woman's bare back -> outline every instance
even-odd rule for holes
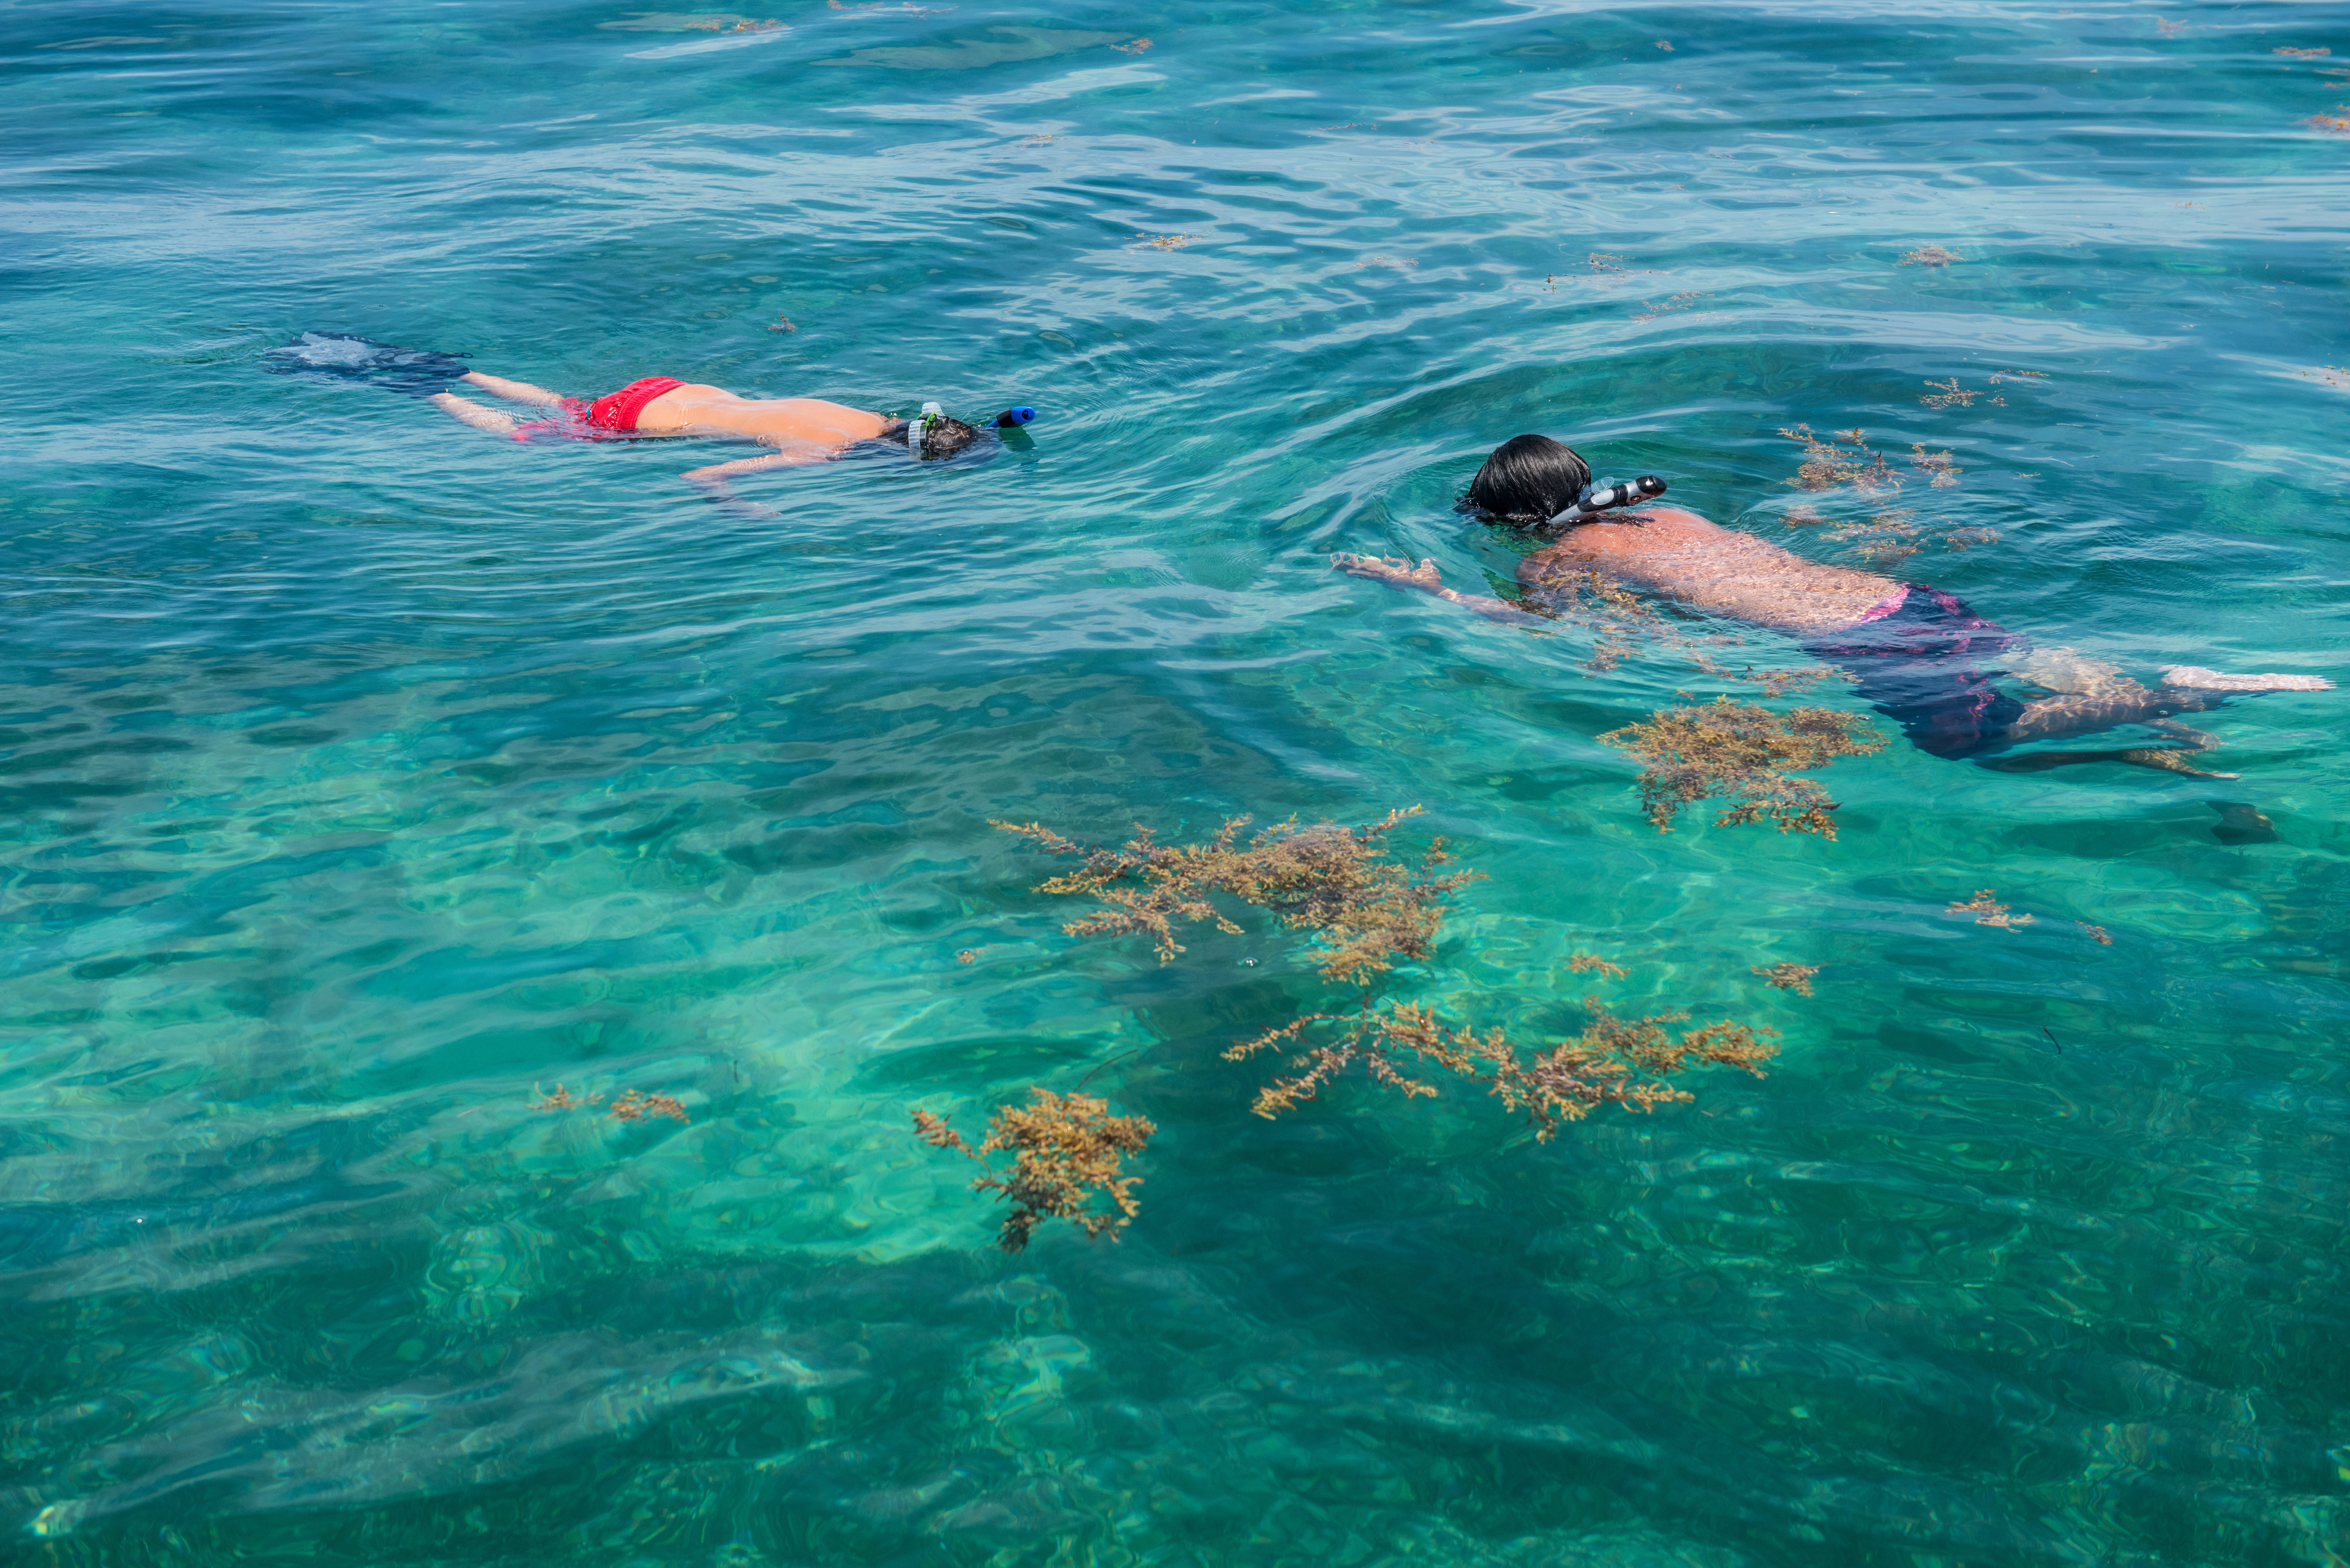
[[[816,399],[749,400],[713,386],[691,383],[674,388],[646,403],[635,421],[638,431],[654,434],[745,436],[778,445],[799,443],[833,450],[878,438],[892,421],[879,414]]]
[[[1852,626],[1900,593],[1901,584],[1882,576],[1814,563],[1752,535],[1728,529],[1679,507],[1655,507],[1617,521],[1585,523],[1520,562],[1518,579],[1537,599],[1545,587],[1565,586],[1571,575],[1594,572],[1706,611],[1791,633],[1816,633]]]

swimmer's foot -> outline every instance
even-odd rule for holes
[[[2272,672],[2268,673],[2229,674],[2193,665],[2163,666],[2163,684],[2167,687],[2200,691],[2318,691],[2334,689],[2334,682],[2320,677]]]

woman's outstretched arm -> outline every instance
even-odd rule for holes
[[[764,520],[783,515],[776,509],[743,500],[733,493],[729,481],[737,476],[779,468],[803,466],[829,460],[839,455],[836,450],[815,443],[795,441],[784,450],[765,456],[738,460],[691,470],[681,476],[698,488],[708,501],[743,516]]]
[[[1545,618],[1500,598],[1464,595],[1443,586],[1433,558],[1424,558],[1415,569],[1408,558],[1389,559],[1341,553],[1332,556],[1332,568],[1353,576],[1383,582],[1393,587],[1420,591],[1460,606],[1485,618],[1506,624],[1540,625]]]

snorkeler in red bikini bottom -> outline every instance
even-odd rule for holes
[[[2086,734],[2134,722],[2164,725],[2175,714],[2217,709],[2230,692],[2331,689],[2330,680],[2294,674],[2230,675],[2186,665],[2166,667],[2161,688],[2148,689],[2106,667],[2095,667],[2086,689],[2026,702],[1991,685],[2030,648],[2027,639],[1983,618],[1949,593],[1872,574],[1814,563],[1759,537],[1726,529],[1679,507],[1649,506],[1609,519],[1578,509],[1590,496],[1589,468],[1573,450],[1543,435],[1516,436],[1492,453],[1470,488],[1465,504],[1489,520],[1528,528],[1564,524],[1555,540],[1520,563],[1523,604],[1462,595],[1443,586],[1435,565],[1340,554],[1332,562],[1338,570],[1434,595],[1492,619],[1523,622],[1538,618],[1545,591],[1599,575],[1711,613],[1780,631],[1855,677],[1858,692],[1898,723],[1913,744],[1938,757],[1980,759],[2027,742]],[[2036,753],[1984,764],[2018,771],[2073,761],[2119,761],[2188,772],[2173,752],[2133,749],[2114,752]],[[2198,732],[2170,726],[2193,744],[2211,743]]]
[[[469,369],[458,355],[400,348],[346,334],[311,333],[269,352],[272,370],[366,383],[422,399],[469,426],[525,441],[536,438],[602,440],[639,437],[712,437],[751,440],[777,449],[773,454],[704,466],[681,475],[714,501],[741,507],[728,483],[735,477],[765,470],[830,461],[861,441],[904,445],[918,461],[951,458],[980,440],[981,430],[944,415],[933,402],[910,421],[814,399],[748,400],[719,388],[665,377],[645,378],[594,400],[567,397],[539,387]],[[552,411],[526,422],[452,391],[463,384],[506,401]],[[1017,407],[998,415],[992,424],[1007,428],[1028,421],[1035,410]]]

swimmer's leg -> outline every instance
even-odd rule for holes
[[[2058,695],[2028,703],[2004,729],[2007,743],[2087,734],[2129,723],[2159,724],[2176,713],[2208,711],[2224,706],[2230,694],[2282,691],[2330,691],[2334,683],[2321,677],[2279,673],[2229,675],[2199,667],[2166,666],[2163,685],[2152,691],[2123,677],[2107,682],[2097,692]]]
[[[2153,691],[2128,681],[2127,689],[2097,695],[2066,694],[2023,703],[2021,711],[2001,727],[2001,743],[2010,745],[2035,740],[2066,738],[2095,733],[2129,724],[2149,724],[2180,712],[2208,711],[2224,705],[2223,694],[2171,688]]]
[[[2148,767],[2201,778],[2235,779],[2240,774],[2199,769],[2186,760],[2195,753],[2189,749],[2143,747],[2089,751],[2037,752],[2014,755],[1975,759],[1979,766],[2007,773],[2037,773],[2062,766],[2105,763]]]
[[[518,428],[514,417],[445,391],[432,395],[427,400],[460,421],[477,429],[494,433],[511,434]]]
[[[2099,682],[2095,691],[2066,693],[2028,702],[1997,727],[1995,750],[2035,740],[2080,737],[2132,723],[2165,731],[2189,742],[2186,750],[2208,750],[2219,744],[2217,738],[2172,721],[2176,713],[2210,711],[2226,705],[2230,695],[2265,691],[2329,690],[2334,683],[2320,677],[2275,673],[2228,675],[2199,667],[2169,666],[2161,687],[2151,690],[2117,673]],[[2112,761],[2205,776],[2231,777],[2236,775],[2206,774],[2187,764],[2178,749],[2139,748],[2092,753],[2044,753],[1982,763],[2004,771],[2030,771],[2077,762]]]
[[[564,396],[536,385],[493,376],[478,371],[468,371],[459,379],[505,400],[546,407],[560,407],[567,401]]]

